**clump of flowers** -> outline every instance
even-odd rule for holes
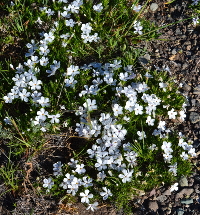
[[[54,10],[49,7],[41,7],[42,17],[55,17],[55,13],[59,15],[58,21],[54,20],[47,32],[40,33],[40,41],[32,40],[27,45],[28,51],[25,55],[26,61],[16,67],[14,77],[12,77],[13,85],[9,92],[3,97],[4,105],[9,106],[23,104],[25,108],[24,113],[17,117],[24,135],[35,133],[42,135],[46,132],[50,133],[57,130],[62,129],[62,125],[68,117],[67,126],[73,126],[77,135],[91,142],[84,144],[79,156],[72,157],[66,165],[59,162],[53,164],[53,176],[43,180],[43,186],[49,192],[58,191],[63,195],[69,194],[80,198],[81,202],[87,205],[87,209],[95,210],[101,201],[112,201],[124,206],[138,190],[148,190],[162,183],[171,184],[176,178],[189,173],[190,169],[189,158],[194,157],[196,153],[192,145],[188,143],[184,137],[176,134],[168,125],[171,120],[180,117],[183,121],[185,117],[185,98],[178,92],[175,84],[168,74],[169,68],[158,69],[152,71],[144,69],[136,70],[137,66],[135,59],[129,56],[128,60],[118,56],[113,60],[103,60],[79,63],[73,61],[80,51],[84,53],[86,48],[93,53],[95,49],[100,57],[102,53],[97,48],[102,41],[102,37],[99,18],[107,6],[106,1],[96,5],[88,4],[90,15],[96,17],[97,23],[93,19],[87,20],[84,15],[86,11],[83,0],[77,0],[71,2],[60,0]],[[142,36],[145,29],[142,24],[143,22],[139,20],[133,20],[130,30],[134,33],[128,33],[127,38],[133,35]],[[16,116],[8,116],[3,119],[8,126],[12,126],[11,118]],[[116,47],[115,41],[107,39],[112,47]],[[139,12],[140,6],[130,9]],[[111,31],[119,35],[119,31],[115,28]],[[37,19],[36,23],[42,24],[42,19]],[[66,113],[71,112],[70,117]],[[170,190],[176,190],[175,186]]]

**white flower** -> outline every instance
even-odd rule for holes
[[[84,164],[79,164],[81,165],[77,164],[76,167],[75,173],[76,171],[78,174],[82,174],[86,172],[86,169],[84,168]]]
[[[140,104],[135,104],[134,108],[135,114],[136,115],[142,115],[143,113],[143,106],[139,105]]]
[[[155,119],[152,119],[151,116],[148,116],[146,122],[149,126],[153,126],[154,124]]]
[[[52,187],[54,184],[54,183],[51,178],[46,179],[46,177],[43,181],[43,186],[44,188],[48,188],[47,191],[48,193],[49,191]]]
[[[65,25],[68,26],[73,27],[74,26],[76,22],[72,19],[67,20],[65,21]]]
[[[175,118],[177,114],[178,113],[174,111],[174,108],[173,108],[169,111],[168,112],[169,119],[175,119]]]
[[[93,194],[89,194],[89,190],[85,190],[85,193],[83,192],[80,193],[81,201],[83,203],[88,203],[89,205],[89,198],[93,198]]]
[[[82,105],[89,111],[96,110],[97,109],[96,100],[92,100],[91,102],[91,99],[87,99],[85,103]]]
[[[194,17],[192,20],[194,25],[197,26],[195,25],[199,24],[199,18],[198,17]]]
[[[48,118],[51,118],[50,122],[53,124],[54,123],[58,123],[61,121],[59,120],[60,114],[55,114],[57,115],[48,115]]]
[[[62,166],[63,166],[61,162],[62,161],[59,161],[53,164],[53,172],[54,170],[53,175],[56,176],[62,175]]]
[[[89,205],[86,209],[86,210],[90,210],[89,209],[93,211],[94,213],[94,209],[95,210],[99,209],[97,208],[98,204],[98,202],[94,202],[93,204],[89,204]]]
[[[183,110],[179,112],[180,116],[181,121],[182,120],[185,120],[186,116],[185,111]]]
[[[96,5],[93,5],[93,9],[98,12],[102,12],[101,11],[103,8],[102,3],[100,3]]]
[[[42,96],[42,97],[37,100],[37,101],[42,107],[46,107],[50,106],[49,102],[49,98],[46,98]]]
[[[171,192],[179,190],[178,189],[178,183],[175,183],[175,184],[171,186],[170,191]]]
[[[131,8],[136,12],[139,12],[141,10],[142,6],[140,5],[136,6],[134,5],[133,4]]]
[[[71,66],[67,68],[67,75],[75,76],[76,75],[80,73],[79,68],[79,66],[77,66],[71,65]]]
[[[185,152],[181,152],[183,153],[179,156],[183,158],[183,160],[188,160],[189,157],[188,154],[185,153]]]
[[[129,170],[124,169],[122,170],[123,174],[119,174],[119,178],[121,178],[123,183],[125,183],[131,181],[132,173],[133,175],[133,170],[129,171]]]
[[[91,28],[90,23],[85,23],[87,24],[82,24],[81,29],[83,33],[84,34],[88,35],[88,33],[89,35],[92,29],[92,26]]]
[[[123,107],[119,106],[121,105],[115,104],[114,104],[113,108],[112,108],[115,116],[119,116],[118,115],[123,113]]]
[[[146,139],[146,135],[144,131],[140,132],[142,131],[137,131],[138,137],[139,135],[139,140],[143,140],[145,137]]]
[[[31,93],[29,91],[28,93],[26,89],[23,89],[22,92],[19,93],[19,97],[20,97],[22,101],[28,102],[28,97],[29,97]]]
[[[39,112],[38,110],[37,113],[38,117],[37,115],[38,119],[39,120],[45,121],[46,119],[46,117],[48,114],[47,110],[46,112],[44,108],[41,108]]]
[[[39,86],[43,83],[42,82],[41,80],[36,80],[38,79],[34,77],[31,79],[33,80],[28,83],[31,88],[31,90],[40,90],[41,88],[41,86]]]
[[[134,27],[135,29],[134,33],[139,33],[137,34],[142,35],[143,34],[142,30],[143,28],[140,23],[141,22],[135,21],[134,23]]]
[[[103,200],[105,200],[110,196],[112,196],[112,194],[109,188],[108,190],[106,187],[102,187],[102,189],[106,192],[100,192],[100,194],[103,198]]]

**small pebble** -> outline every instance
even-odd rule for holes
[[[185,176],[181,177],[181,179],[179,181],[179,185],[182,187],[188,186],[188,181],[186,177]]]
[[[177,211],[177,215],[183,215],[184,214],[184,210],[182,208],[178,208]]]
[[[157,201],[149,201],[149,209],[155,212],[158,210],[158,205]]]
[[[152,3],[150,6],[150,10],[154,12],[155,11],[158,9],[158,4],[156,3]]]
[[[182,198],[181,203],[184,204],[188,205],[193,203],[193,199],[183,199]]]
[[[189,118],[189,119],[191,122],[192,123],[196,123],[200,121],[200,115],[196,112],[191,112]]]

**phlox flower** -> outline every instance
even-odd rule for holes
[[[142,6],[140,5],[134,6],[136,5],[132,5],[132,7],[131,7],[135,12],[139,12],[141,10]]]
[[[82,185],[87,188],[87,187],[92,186],[93,186],[92,180],[93,181],[92,179],[87,177],[86,175],[85,177],[83,177],[82,181]]]
[[[89,204],[89,205],[86,209],[86,210],[90,210],[89,209],[94,212],[94,210],[95,210],[99,209],[97,208],[98,204],[98,202],[93,202],[95,203]]]
[[[49,192],[52,187],[54,184],[54,183],[51,178],[46,179],[46,177],[43,181],[43,187],[46,188],[47,188],[47,192]]]
[[[72,75],[69,79],[65,79],[65,86],[68,87],[72,87],[73,88],[77,82],[77,79],[76,81]]]
[[[100,3],[96,5],[93,5],[93,9],[98,12],[101,12],[103,8],[102,3]]]
[[[183,160],[188,160],[189,157],[188,154],[187,154],[184,152],[182,152],[180,156]]]
[[[195,151],[195,148],[191,147],[188,152],[188,153],[191,157],[195,157],[197,155]]]
[[[131,181],[132,173],[133,175],[133,170],[129,171],[130,170],[123,169],[122,172],[124,174],[119,174],[119,178],[121,178],[123,183],[130,182]]]
[[[75,196],[77,192],[79,187],[75,184],[69,184],[68,187],[67,193],[70,194],[71,192],[71,195]]]
[[[28,102],[28,97],[29,97],[31,93],[29,91],[28,93],[26,89],[24,89],[20,92],[19,93],[19,97],[20,97],[22,101]]]
[[[74,27],[74,26],[76,22],[72,19],[68,19],[70,20],[65,20],[65,25],[67,26]]]
[[[39,51],[40,49],[39,54],[44,56],[49,55],[47,54],[51,51],[47,48],[49,47],[45,44],[39,47]]]
[[[87,99],[85,103],[82,105],[89,111],[96,110],[97,109],[96,100],[92,100],[91,102],[91,99]]]
[[[12,125],[11,119],[9,117],[5,117],[4,120],[4,122],[8,125]]]
[[[97,180],[99,181],[103,181],[106,177],[106,175],[104,171],[102,171],[98,173],[97,176]]]
[[[43,56],[40,60],[40,64],[41,66],[45,66],[49,63],[48,58],[49,57],[45,57]]]
[[[85,34],[87,35],[91,33],[92,27],[91,28],[90,23],[85,23],[87,24],[82,24],[81,29],[84,35]]]
[[[46,120],[46,116],[48,116],[48,112],[44,110],[46,109],[42,108],[41,107],[40,111],[37,111],[37,116],[39,121],[40,120],[45,121]]]
[[[61,162],[62,161],[59,161],[53,164],[53,174],[54,176],[58,176],[62,175],[62,166],[63,166]]]
[[[178,145],[184,149],[185,151],[187,144],[182,137],[181,139],[180,137]]]
[[[55,114],[57,115],[48,115],[48,118],[52,119],[49,121],[53,124],[54,123],[58,123],[61,121],[59,120],[60,114]]]
[[[52,31],[48,32],[50,33],[44,33],[44,38],[45,36],[44,40],[46,43],[50,43],[53,42],[54,38],[55,40],[55,36],[54,36]]]
[[[166,151],[163,155],[165,162],[170,162],[172,158],[172,155],[170,153],[166,153]]]
[[[177,162],[175,163],[174,164],[169,166],[169,172],[172,172],[175,177],[177,174]]]
[[[143,113],[143,106],[139,105],[140,104],[135,104],[134,108],[135,114],[136,115],[142,115]]]
[[[153,126],[154,124],[155,119],[152,119],[151,116],[148,116],[146,122],[148,125]]]
[[[46,107],[50,106],[49,99],[50,98],[46,98],[42,96],[43,97],[40,97],[37,101],[42,107]]]
[[[101,157],[97,158],[97,163],[95,163],[95,167],[96,167],[98,171],[102,171],[102,169],[107,169],[107,159],[105,158],[99,158]]]
[[[100,194],[103,198],[103,200],[105,200],[110,196],[112,196],[112,194],[109,188],[108,190],[106,187],[102,187],[102,188],[104,191],[105,192],[100,192]]]
[[[197,26],[195,25],[199,24],[199,18],[198,17],[194,17],[192,20],[194,25]]]
[[[171,186],[170,191],[171,192],[179,190],[178,189],[178,183],[175,183],[175,184]]]
[[[56,12],[52,11],[50,8],[44,12],[49,16],[55,15],[53,14]]]
[[[135,29],[134,33],[139,33],[137,34],[141,35],[144,33],[142,31],[143,27],[142,27],[140,22],[136,21],[134,23],[134,29]]]
[[[173,108],[169,111],[168,112],[169,119],[175,119],[175,118],[177,114],[178,113],[174,111],[174,108]]]
[[[81,200],[82,203],[86,203],[89,204],[89,199],[92,198],[93,198],[93,194],[89,194],[89,190],[87,190],[89,189],[85,190],[85,192],[81,192],[80,194]]]
[[[161,129],[163,132],[165,129],[165,123],[166,125],[165,121],[159,121],[158,127],[157,128]]]
[[[138,137],[139,135],[139,140],[144,140],[142,139],[146,138],[146,135],[144,131],[137,131]]]
[[[82,174],[86,172],[86,169],[84,168],[84,164],[79,164],[81,165],[77,164],[76,167],[75,172],[79,173],[77,174]]]
[[[114,104],[113,108],[112,108],[115,116],[118,116],[119,114],[123,114],[123,107],[122,107],[118,104]]]
[[[67,75],[70,75],[74,77],[76,75],[80,73],[79,68],[79,66],[77,66],[71,65],[71,66],[67,68]]]
[[[166,92],[167,84],[167,83],[160,82],[159,84],[159,88],[162,88],[164,92]]]
[[[180,119],[184,121],[186,117],[186,115],[184,110],[183,110],[179,112],[180,118]]]
[[[41,80],[37,80],[37,78],[33,77],[32,81],[31,81],[28,83],[32,91],[33,90],[40,90],[41,88],[41,86],[39,86],[43,83],[42,82]]]

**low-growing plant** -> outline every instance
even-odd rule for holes
[[[142,17],[143,8],[135,0],[130,6],[130,2],[124,0],[110,1],[105,0],[95,4],[91,1],[77,0],[69,3],[65,0],[59,0],[40,8],[41,14],[36,21],[40,27],[45,24],[43,20],[49,21],[46,31],[40,34],[39,42],[34,38],[26,46],[29,51],[25,54],[26,60],[17,66],[10,66],[17,71],[8,80],[3,77],[3,83],[8,81],[10,88],[2,98],[3,103],[1,110],[7,110],[7,115],[2,113],[2,124],[15,133],[15,137],[22,142],[25,149],[32,148],[36,149],[37,141],[32,141],[34,135],[40,137],[45,133],[57,133],[64,127],[72,127],[80,139],[80,146],[74,151],[69,163],[63,164],[59,161],[53,165],[53,176],[43,179],[43,187],[54,195],[62,197],[68,194],[76,196],[92,210],[96,209],[99,201],[106,201],[114,203],[125,210],[129,211],[128,202],[140,193],[149,190],[162,184],[170,185],[178,178],[191,172],[190,158],[196,155],[193,145],[187,142],[181,133],[177,133],[169,127],[173,120],[181,121],[185,119],[185,99],[178,89],[167,67],[150,70],[138,67],[137,60],[139,50],[134,50],[134,44],[144,40],[156,38],[155,27]],[[18,152],[24,152],[19,147]],[[171,190],[176,189],[176,184]]]

